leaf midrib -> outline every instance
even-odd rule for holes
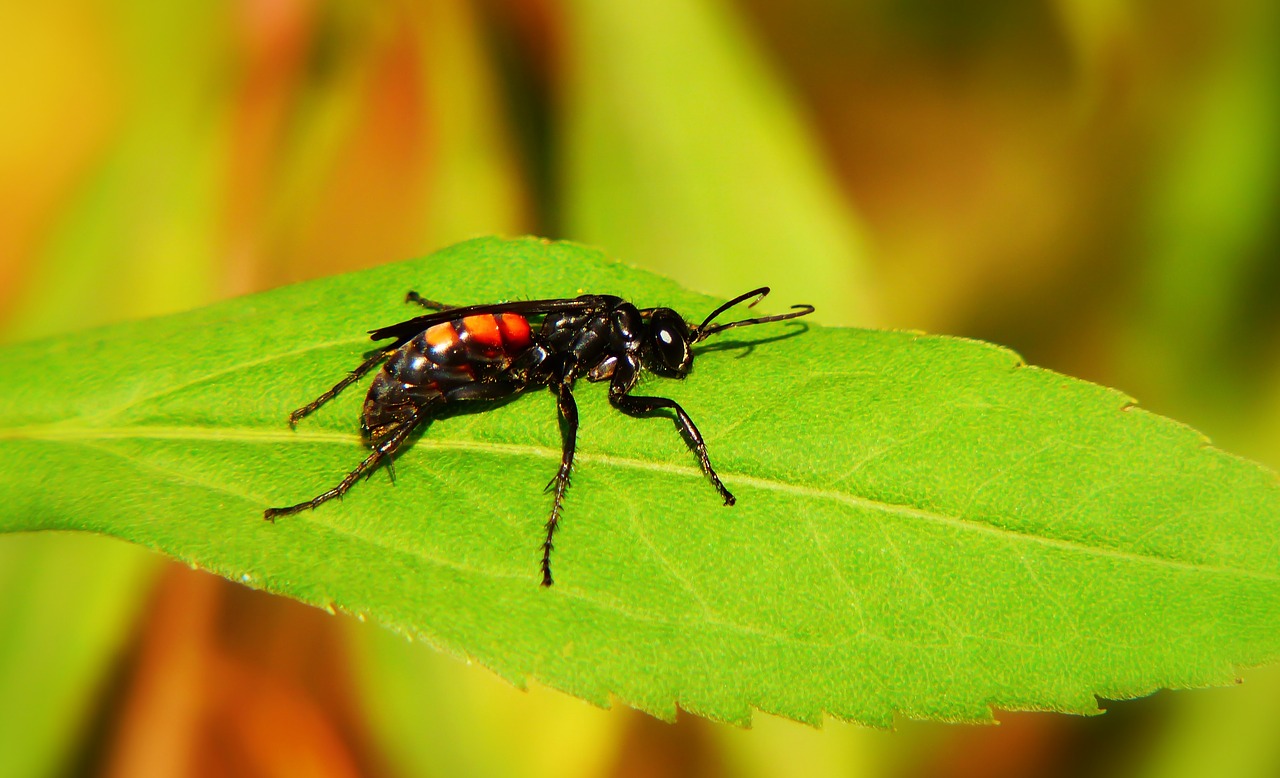
[[[578,588],[561,584],[558,590],[561,596],[566,596],[635,621],[662,626],[704,628],[708,626],[724,628],[744,635],[772,640],[779,643],[827,648],[834,648],[842,644],[835,641],[812,640],[766,629],[757,625],[735,621],[714,610],[708,610],[701,619],[679,619],[633,609],[615,598],[595,597]],[[357,532],[342,523],[312,515],[308,517],[313,527],[374,548],[379,552],[397,555],[449,569],[490,578],[511,579],[529,579],[528,575],[469,565],[443,556],[425,553],[421,549],[411,552],[378,536]],[[86,445],[124,459],[137,466],[153,470],[168,477],[182,478],[193,486],[253,502],[258,499],[222,485],[191,479],[190,475],[146,462],[107,447],[89,443],[82,437],[59,436],[51,439],[68,441],[76,445]],[[929,648],[927,644],[893,639],[863,630],[859,635],[895,644]],[[327,595],[321,597],[326,607],[335,612],[345,611]],[[321,437],[335,438],[354,437],[331,433],[326,436]],[[995,639],[984,635],[970,635],[985,639]],[[391,624],[398,629],[407,629],[404,625]],[[363,619],[364,612],[352,611]],[[150,439],[175,439],[158,436]],[[120,436],[106,439],[122,439],[128,436]]]
[[[1134,563],[1199,573],[1242,577],[1275,583],[1280,582],[1280,575],[1254,570],[1184,561],[1160,556],[1091,545],[1078,541],[1030,534],[989,523],[877,500],[847,493],[719,469],[722,479],[754,488],[812,499],[832,501],[873,512],[923,520],[959,529],[989,534],[1011,542],[1022,541],[1059,549]],[[64,422],[0,429],[0,440],[70,441],[90,439],[194,440],[211,442],[288,443],[311,443],[360,445],[357,435],[319,431],[289,431],[236,427],[97,426],[83,427]],[[518,457],[530,457],[559,461],[560,449],[536,445],[421,438],[412,447],[440,451],[459,451]],[[613,455],[578,452],[575,461],[701,480],[704,476],[699,469],[688,466],[655,462]]]

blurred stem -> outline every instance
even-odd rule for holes
[[[725,297],[762,283],[773,286],[780,303],[812,302],[825,323],[869,321],[863,238],[794,100],[731,8],[719,0],[661,0],[640,4],[621,4],[600,0],[567,0],[569,33],[563,144],[560,151],[566,237],[605,246],[616,256],[665,273],[694,288]]]

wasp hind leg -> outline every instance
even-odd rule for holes
[[[459,306],[454,306],[427,299],[422,297],[415,290],[411,290],[406,294],[405,303],[415,303],[429,310],[447,310]]]
[[[372,453],[334,487],[305,502],[282,508],[269,508],[264,513],[264,519],[274,522],[277,517],[295,514],[304,510],[313,509],[324,503],[336,498],[341,498],[361,477],[370,473],[383,461],[390,463],[395,454],[416,427],[420,416],[416,414],[406,419],[404,424],[396,426],[387,436],[374,444]]]
[[[394,350],[387,350],[379,352],[358,366],[331,388],[306,405],[291,412],[289,416],[290,426],[294,426],[301,420],[335,397],[346,388],[358,380],[379,363],[392,354]]]

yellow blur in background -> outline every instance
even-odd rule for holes
[[[1127,2],[1123,0],[654,0],[638,4],[598,0],[235,0],[227,2],[48,0],[0,4],[0,336],[9,341],[194,307],[227,297],[427,253],[472,235],[533,233],[597,244],[616,256],[722,297],[770,283],[782,302],[813,302],[823,323],[920,329],[987,339],[1016,348],[1031,362],[1126,390],[1151,408],[1193,424],[1226,448],[1280,466],[1280,6],[1266,0]],[[1098,719],[1002,712],[999,728],[907,723],[888,733],[830,721],[822,731],[761,715],[748,732],[683,716],[672,726],[625,709],[603,711],[547,689],[516,690],[488,673],[365,624],[264,595],[99,537],[47,535],[0,539],[0,775],[529,776],[764,775],[1280,775],[1280,671],[1246,671],[1242,689],[1175,692],[1114,704]]]

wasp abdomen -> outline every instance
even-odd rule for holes
[[[405,344],[405,348],[414,346],[434,364],[444,366],[500,363],[505,368],[512,358],[532,344],[531,329],[525,317],[511,314],[482,314],[434,325]]]
[[[529,348],[533,343],[530,325],[525,317],[515,314],[481,314],[436,324],[423,331],[396,350],[373,381],[364,406],[363,420],[367,438],[376,439],[380,430],[393,427],[406,417],[406,412],[447,400],[446,394],[451,390],[496,378],[510,367],[514,358]]]

